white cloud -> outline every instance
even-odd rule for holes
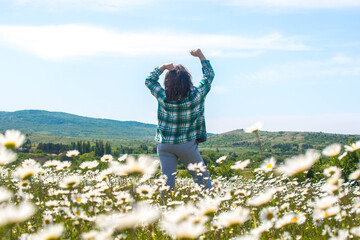
[[[305,131],[334,133],[351,134],[360,134],[359,122],[360,122],[360,113],[342,113],[340,114],[331,114],[309,115],[288,115],[270,116],[270,115],[246,117],[237,117],[231,118],[227,117],[215,118],[207,118],[207,128],[209,132],[216,133],[221,133],[234,130],[235,129],[243,129],[248,127],[259,120],[265,124],[262,130],[267,131]]]
[[[203,34],[197,34],[173,32],[149,32],[145,33],[137,32],[120,32],[110,29],[87,25],[67,24],[68,25],[44,26],[18,26],[0,25],[0,44],[9,46],[23,50],[44,59],[52,60],[56,60],[82,56],[88,56],[104,54],[116,54],[130,56],[166,54],[181,54],[188,51],[193,48],[200,46],[210,52],[217,54],[230,54],[243,51],[250,56],[253,56],[260,53],[257,51],[274,50],[298,51],[311,49],[299,41],[296,37],[288,37],[278,33],[274,33],[259,37],[246,37],[227,35]],[[249,53],[248,50],[255,51]]]
[[[360,7],[360,0],[222,0],[219,2],[226,3],[231,5],[235,5],[251,7],[258,7],[265,8],[269,7],[284,8],[289,8],[312,9],[328,9],[345,8]]]

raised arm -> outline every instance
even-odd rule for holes
[[[197,88],[202,96],[205,97],[209,91],[210,91],[212,82],[215,75],[209,60],[207,60],[202,52],[199,48],[197,48],[190,51],[190,54],[195,57],[198,57],[201,62],[202,66],[203,77],[197,87]]]
[[[162,98],[165,96],[164,89],[163,89],[158,81],[159,80],[159,76],[166,70],[172,70],[175,68],[174,67],[173,63],[167,63],[155,68],[147,77],[145,81],[145,84],[149,89],[152,95],[156,97],[157,99]]]

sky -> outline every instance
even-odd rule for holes
[[[144,84],[146,76],[156,67],[164,63],[184,64],[192,74],[194,84],[198,83],[202,76],[200,61],[189,54],[190,49],[200,48],[211,63],[215,72],[212,88],[206,99],[205,115],[208,132],[219,133],[246,128],[258,121],[262,122],[264,131],[305,131],[350,134],[360,134],[360,0],[167,0],[0,0],[0,111],[14,111],[26,109],[35,109],[65,112],[82,116],[157,124],[157,103]],[[164,73],[159,81],[163,82]]]

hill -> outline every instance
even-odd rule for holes
[[[157,125],[141,123],[134,121],[121,121],[84,117],[72,114],[61,112],[54,112],[39,110],[20,110],[22,111],[8,112],[0,111],[0,131],[4,131],[8,129],[16,129],[26,133],[69,137],[98,139],[119,140],[149,140],[153,139]]]
[[[348,144],[350,139],[360,140],[360,135],[355,135],[335,134],[319,132],[285,132],[283,131],[277,132],[259,131],[260,138],[262,147],[266,156],[280,156],[285,157],[291,155],[298,154],[310,148],[321,150],[327,146],[334,143],[339,143],[343,145]],[[258,156],[259,151],[257,139],[254,133],[246,133],[241,129],[240,129],[208,137],[208,141],[200,145],[202,149],[216,150],[222,152],[233,152],[243,154],[247,154],[251,153]]]

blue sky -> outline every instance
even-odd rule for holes
[[[13,111],[25,109],[36,109],[67,112],[83,116],[121,120],[131,120],[156,124],[156,102],[144,85],[144,79],[156,66],[170,62],[183,64],[192,72],[194,84],[201,79],[200,62],[189,54],[190,49],[200,47],[211,62],[216,74],[211,91],[206,100],[206,119],[208,132],[219,133],[247,127],[258,121],[264,122],[263,130],[274,131],[307,131],[360,134],[360,109],[359,105],[360,73],[360,0],[176,0],[170,1],[152,0],[0,0],[0,81],[1,85],[0,111]]]

